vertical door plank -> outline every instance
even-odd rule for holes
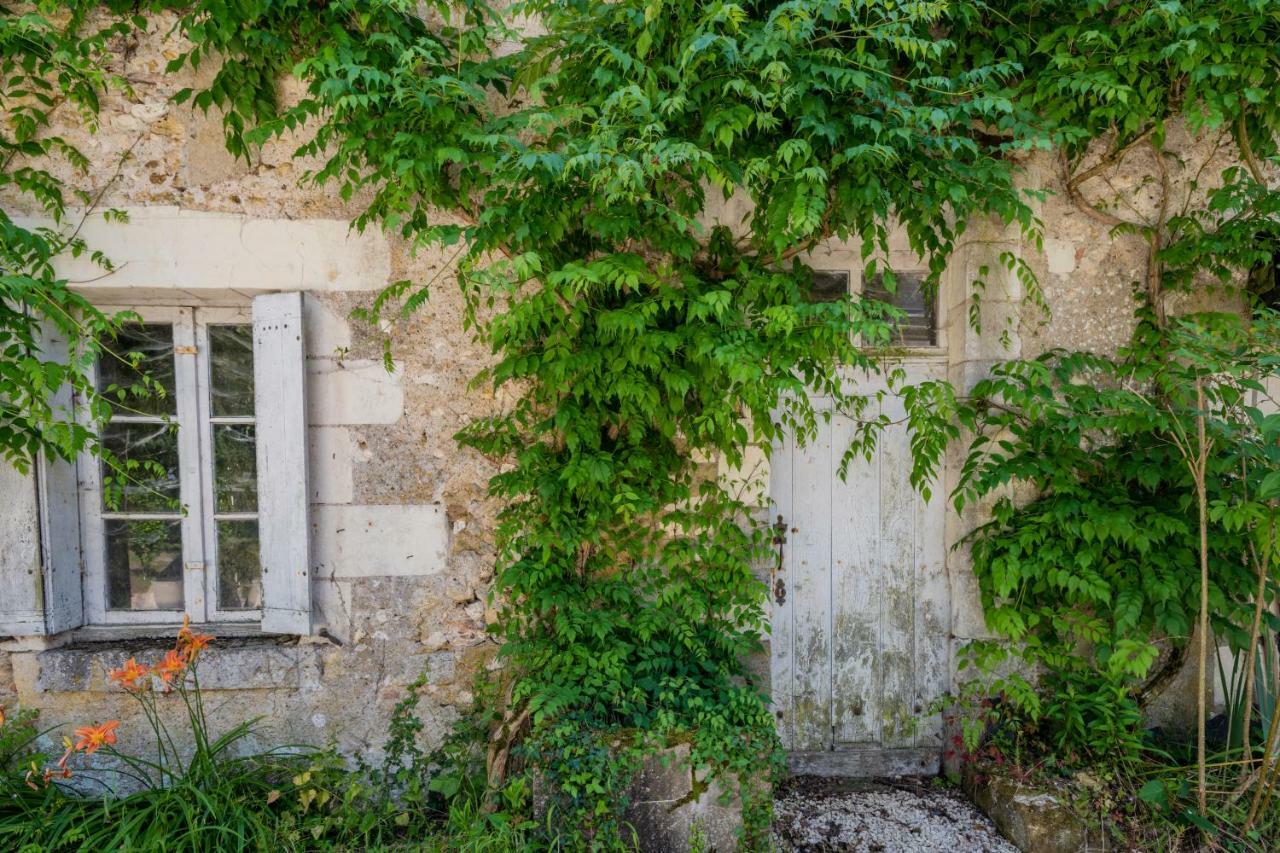
[[[881,515],[880,567],[881,591],[880,597],[882,692],[877,718],[881,728],[881,744],[886,747],[909,746],[914,739],[910,732],[915,691],[914,676],[915,657],[914,640],[916,553],[915,549],[916,495],[909,481],[911,458],[906,424],[894,423],[881,434],[877,455],[880,463]],[[906,413],[900,398],[886,395],[882,410],[892,422],[901,421]]]
[[[950,589],[946,566],[945,526],[948,496],[945,491],[945,478],[941,474],[932,485],[932,495],[927,503],[918,495],[916,502],[917,588],[915,598],[916,704],[923,711],[950,689]],[[937,714],[927,717],[917,714],[916,746],[942,748],[942,726]],[[921,379],[937,379],[945,376],[945,369],[940,365],[921,366]]]
[[[787,580],[788,598],[793,600],[793,633],[792,711],[794,730],[793,750],[828,750],[831,744],[830,601],[831,522],[830,517],[831,463],[831,433],[823,427],[808,446],[796,448],[792,473],[793,512],[796,520],[790,524],[791,556]]]
[[[771,662],[771,700],[783,748],[789,750],[794,749],[795,732],[792,702],[793,658],[793,597],[789,594],[790,570],[795,562],[792,552],[794,537],[789,533],[793,521],[792,488],[792,467],[794,463],[795,441],[790,432],[775,448],[770,467],[772,506],[772,522],[781,517],[785,525],[784,534],[786,541],[782,546],[782,560],[768,592],[772,603],[770,646]],[[783,590],[785,594],[778,596],[778,590]]]
[[[873,711],[879,706],[879,626],[877,598],[878,553],[880,534],[880,494],[877,463],[858,457],[850,463],[845,481],[839,479],[838,465],[855,434],[855,423],[849,418],[838,418],[832,425],[832,494],[833,674],[832,700],[835,746],[874,743],[879,735]]]

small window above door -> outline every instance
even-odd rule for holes
[[[925,285],[926,274],[922,272],[894,272],[895,285],[892,293],[888,290],[883,275],[877,275],[866,282],[862,295],[894,306],[905,314],[895,326],[893,345],[922,348],[938,346],[936,314],[936,293],[929,292]]]
[[[808,296],[810,302],[835,302],[849,295],[850,274],[846,271],[826,270],[816,269],[812,271],[810,288]]]
[[[893,306],[905,315],[892,325],[888,346],[921,349],[937,348],[940,344],[936,308],[936,293],[931,293],[925,285],[926,273],[922,271],[895,271],[893,293],[887,286],[881,273],[866,281],[862,289],[862,296]],[[851,293],[852,271],[840,269],[813,269],[807,299],[816,303],[838,301]]]

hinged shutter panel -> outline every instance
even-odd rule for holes
[[[253,303],[255,400],[256,411],[260,554],[263,577],[263,631],[309,635],[311,615],[306,396],[305,391],[306,369],[302,322],[302,294],[295,292],[257,296]]]
[[[48,635],[78,627],[84,622],[77,466],[75,462],[41,456],[36,462],[34,476],[20,474],[0,460],[6,470],[0,473],[0,494],[5,495],[5,510],[0,513],[0,526],[6,541],[0,559],[0,635]],[[70,358],[67,336],[48,322],[41,328],[42,359],[66,364]],[[51,401],[55,410],[70,419],[74,416],[71,386],[62,386]]]
[[[45,581],[45,613],[47,633],[53,634],[79,627],[84,623],[82,539],[80,521],[79,480],[77,462],[47,456],[42,458],[38,471],[42,547]],[[46,359],[69,363],[71,356],[67,335],[46,322],[41,345]],[[69,420],[75,418],[75,402],[70,385],[65,385],[55,394],[54,407]]]
[[[81,626],[84,622],[83,579],[78,491],[78,474],[76,462],[47,458],[42,460],[39,472],[40,523],[44,567],[46,599],[45,613],[47,633],[54,634]]]
[[[32,475],[19,473],[8,461],[0,459],[0,487],[5,497],[0,512],[0,536],[4,539],[0,550],[0,637],[44,634],[45,630],[36,483]]]

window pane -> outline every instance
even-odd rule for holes
[[[925,274],[917,272],[895,273],[896,283],[895,292],[890,295],[882,277],[878,275],[866,284],[865,296],[891,304],[905,312],[906,316],[897,326],[894,344],[909,346],[932,346],[936,344],[935,312],[933,295],[926,292],[924,285]]]
[[[834,302],[843,298],[848,294],[849,278],[849,272],[837,271],[814,270],[812,274],[812,283],[809,298],[810,302]]]
[[[218,521],[218,607],[222,610],[256,609],[262,606],[262,592],[258,545],[258,524],[256,520]]]
[[[113,423],[104,428],[102,435],[103,447],[125,467],[124,476],[104,465],[103,474],[115,481],[125,476],[118,508],[106,504],[106,494],[104,489],[104,508],[124,512],[172,512],[178,510],[179,490],[178,447],[177,429],[171,425],[159,423]]]
[[[163,324],[134,324],[122,325],[117,338],[104,342],[104,351],[99,358],[98,387],[119,414],[140,414],[161,415],[175,413],[175,374],[172,325]],[[113,385],[125,391],[124,400],[120,399]],[[149,380],[148,387],[141,386],[144,376]]]
[[[181,610],[184,605],[181,544],[181,522],[177,520],[110,520],[105,522],[108,607],[113,610]]]
[[[220,325],[209,327],[211,388],[211,410],[214,417],[229,416],[252,416],[254,412],[253,346],[251,325]]]
[[[214,478],[216,511],[220,513],[241,512],[252,512],[257,511],[255,427],[251,425],[229,424],[215,424],[213,428],[215,474]]]

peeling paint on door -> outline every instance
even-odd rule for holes
[[[843,481],[838,475],[839,462],[856,431],[851,419],[834,415],[812,442],[802,448],[790,437],[775,451],[771,486],[774,514],[783,516],[788,534],[778,576],[788,595],[774,597],[772,655],[773,702],[784,746],[792,752],[891,750],[940,746],[939,723],[922,716],[949,685],[948,632],[948,588],[945,570],[945,496],[936,493],[927,503],[908,482],[911,465],[909,435],[903,422],[885,428],[871,461],[856,458]],[[906,365],[912,382],[941,377],[946,366],[923,360]],[[879,409],[893,421],[904,420],[903,403],[898,397],[886,396]]]

